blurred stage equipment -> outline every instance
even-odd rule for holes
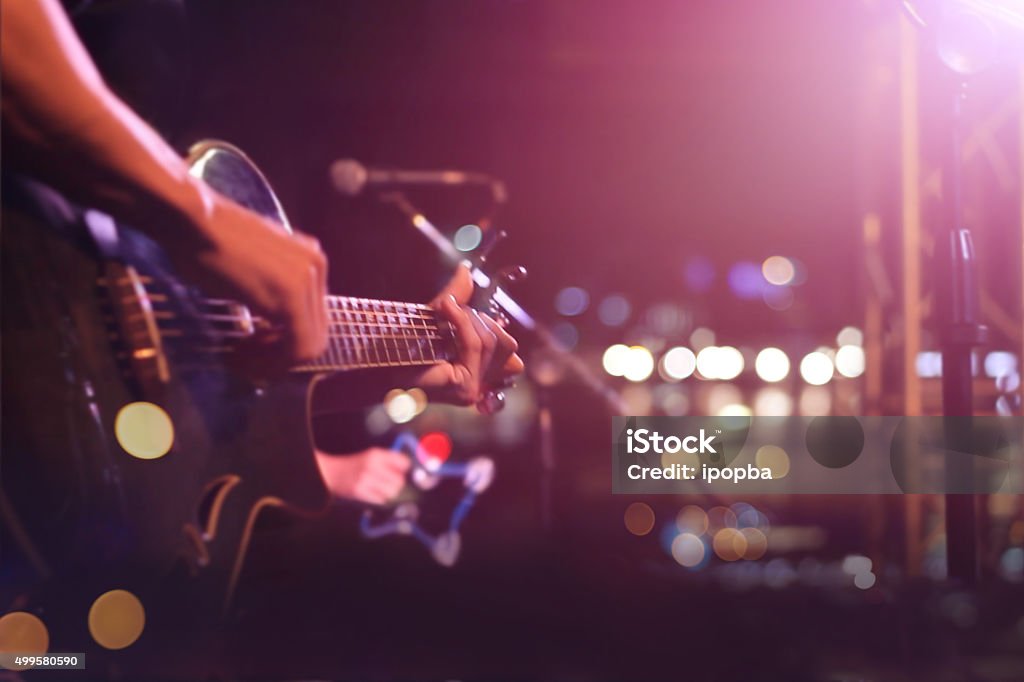
[[[424,545],[439,564],[448,567],[455,565],[461,550],[461,537],[459,530],[478,496],[487,490],[494,478],[494,461],[486,457],[476,457],[467,462],[451,463],[421,457],[420,443],[415,436],[407,431],[398,436],[390,448],[406,453],[412,462],[411,482],[420,490],[429,491],[438,485],[442,479],[462,479],[465,490],[463,496],[450,515],[448,527],[445,531],[435,536],[430,535],[418,523],[420,509],[416,502],[405,502],[396,506],[385,520],[374,524],[374,512],[369,510],[364,511],[359,528],[363,536],[369,539],[376,539],[392,535],[411,535]]]
[[[403,185],[458,185],[490,183],[497,208],[506,198],[504,183],[484,174],[459,171],[373,171],[352,160],[340,160],[333,163],[330,169],[331,180],[337,190],[346,195],[356,194],[369,185],[388,190],[378,193],[379,200],[394,206],[407,217],[414,228],[429,240],[451,266],[467,265],[477,288],[473,304],[486,299],[486,308],[503,326],[513,320],[535,337],[551,360],[566,368],[586,387],[603,400],[611,414],[625,415],[628,408],[618,393],[563,343],[542,323],[538,321],[506,291],[505,286],[526,277],[526,269],[519,266],[502,268],[493,277],[482,270],[491,251],[508,235],[504,230],[485,229],[482,245],[471,254],[464,253],[419,210],[399,188]],[[550,527],[552,479],[556,459],[550,411],[545,408],[538,412],[542,467],[542,520],[545,527]],[[492,392],[479,407],[484,413],[500,409],[505,400],[502,392]],[[490,218],[478,221],[482,227],[490,224]],[[379,183],[369,181],[376,172]],[[540,404],[547,405],[548,401],[541,395]],[[547,387],[537,385],[542,394]]]
[[[958,74],[965,76],[977,73],[1000,62],[1024,58],[1024,0],[902,0],[907,13],[916,23],[929,32],[940,58],[944,64]]]
[[[507,191],[503,182],[486,174],[456,170],[411,170],[368,167],[353,159],[339,159],[331,164],[330,174],[333,185],[342,194],[353,196],[360,194],[367,188],[382,189],[415,186],[447,186],[480,185],[489,187],[495,205],[502,205],[507,199]]]
[[[1024,59],[1024,0],[904,0],[903,5],[907,13],[935,43],[937,56],[949,70],[947,93],[951,103],[950,138],[942,169],[946,237],[938,252],[941,260],[936,262],[937,280],[944,283],[939,304],[942,320],[940,332],[942,355],[942,412],[949,416],[973,416],[972,354],[974,348],[987,342],[987,330],[980,322],[975,257],[971,235],[964,223],[962,198],[963,178],[962,144],[964,136],[963,110],[969,77],[1003,61]],[[978,500],[976,495],[946,494],[947,565],[949,577],[970,584],[978,580]],[[946,440],[952,450],[971,452],[972,420],[947,420]],[[949,479],[962,480],[973,475],[972,462],[952,454],[946,460],[946,474]]]

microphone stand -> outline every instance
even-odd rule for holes
[[[390,191],[379,195],[380,201],[394,206],[409,219],[411,225],[432,243],[451,266],[468,265],[474,282],[480,289],[492,291],[491,300],[498,311],[516,322],[533,336],[554,360],[570,371],[581,383],[602,400],[611,414],[625,414],[628,409],[621,397],[583,361],[569,350],[544,324],[536,319],[501,286],[500,277],[493,279],[481,270],[489,248],[485,249],[484,254],[474,259],[459,251],[451,240],[443,234],[415,207],[402,191]],[[538,420],[541,448],[541,513],[543,528],[550,530],[552,518],[552,481],[556,460],[550,405],[546,388],[540,386]],[[526,274],[521,268],[518,273]],[[503,231],[497,237],[504,237]],[[512,280],[514,276],[504,278]]]
[[[976,584],[979,576],[978,537],[978,504],[980,496],[975,493],[973,461],[959,453],[972,453],[973,412],[973,348],[987,342],[987,328],[980,323],[976,274],[976,260],[970,230],[963,224],[963,174],[962,145],[964,133],[963,104],[966,98],[967,81],[961,76],[953,76],[951,122],[951,141],[943,168],[944,186],[943,191],[946,222],[939,237],[939,282],[940,341],[942,361],[942,408],[947,449],[953,453],[946,456],[945,526],[947,543],[947,576],[968,585]]]

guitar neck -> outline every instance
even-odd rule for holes
[[[452,329],[450,323],[438,317],[428,305],[339,296],[327,296],[326,303],[329,325],[327,350],[318,358],[292,369],[299,372],[325,372],[367,368],[430,365],[453,358]]]

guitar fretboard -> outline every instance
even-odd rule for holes
[[[449,360],[452,356],[452,332],[450,323],[442,319],[427,305],[338,296],[328,296],[326,300],[329,324],[328,348],[319,358],[294,368],[298,371],[324,372],[366,368],[427,365]]]

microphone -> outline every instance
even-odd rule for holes
[[[416,170],[369,168],[354,159],[341,159],[333,162],[330,167],[330,175],[332,183],[336,190],[345,195],[356,196],[368,188],[384,189],[407,186],[439,186],[482,185],[490,187],[497,202],[502,204],[506,197],[504,183],[486,174],[456,170]]]

